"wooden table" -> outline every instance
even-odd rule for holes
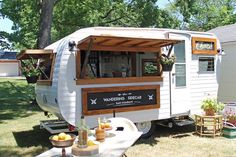
[[[195,119],[196,133],[200,135],[201,136],[211,136],[215,137],[216,135],[220,135],[222,134],[223,122],[223,116],[221,115],[208,116],[204,115],[195,115]]]
[[[120,157],[125,153],[128,148],[132,146],[135,142],[142,134],[143,133],[138,131],[134,132],[118,131],[111,131],[111,133],[115,134],[115,136],[108,138],[105,139],[105,141],[99,144],[99,154],[93,156],[100,157]],[[38,157],[54,157],[60,155],[62,150],[61,148],[53,148],[37,156]],[[67,148],[66,149],[66,155],[73,156],[71,153],[71,147]]]

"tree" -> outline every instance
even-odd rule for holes
[[[183,0],[175,0],[173,4],[175,6],[171,8],[173,9],[183,16],[183,21],[187,23],[190,30],[193,30],[206,31],[216,27],[234,23],[236,22],[235,7],[236,1],[234,0],[187,0],[189,1]]]
[[[10,49],[10,44],[6,41],[8,34],[6,32],[2,31],[0,31],[0,50],[3,49]]]
[[[121,26],[128,27],[126,26],[137,27],[158,27],[175,28],[179,26],[179,22],[177,18],[172,16],[165,10],[158,9],[158,0],[49,0],[15,0],[11,1],[7,0],[3,0],[1,10],[0,8],[0,13],[14,22],[13,28],[14,32],[8,36],[9,41],[13,42],[15,47],[19,49],[30,48],[43,48],[50,43],[59,39],[81,28],[97,26]]]
[[[50,44],[51,42],[51,30],[52,20],[53,12],[53,8],[57,0],[43,0],[41,1],[40,14],[39,31],[38,35],[37,46],[39,48],[43,48]]]
[[[39,25],[39,5],[38,1],[24,0],[15,0],[11,1],[7,0],[3,0],[1,5],[0,12],[4,17],[8,18],[13,21],[13,25],[12,30],[15,31],[7,36],[9,41],[13,43],[13,47],[17,49],[30,48],[36,48],[36,44]]]

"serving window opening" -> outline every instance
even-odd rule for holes
[[[39,64],[38,65],[40,69],[41,73],[39,77],[39,80],[52,80],[52,66],[54,63],[54,55],[51,56],[47,58],[44,58],[38,59]]]
[[[26,69],[26,73],[27,73],[27,69],[28,67],[29,71],[28,73],[32,75],[33,74],[39,76],[37,82],[37,84],[46,85],[51,85],[52,83],[52,78],[54,66],[55,61],[56,53],[53,53],[53,50],[44,50],[40,49],[36,50],[26,49],[28,50],[23,50],[17,55],[17,59],[22,61],[22,66]]]
[[[177,40],[159,39],[135,38],[127,37],[105,36],[90,36],[79,42],[78,41],[77,46],[79,50],[76,54],[76,69],[77,73],[76,75],[77,79],[76,84],[98,84],[121,83],[148,82],[159,82],[163,80],[162,75],[162,71],[160,63],[161,48],[167,46],[172,46],[180,41]]]
[[[92,51],[89,56],[87,64],[85,64],[86,67],[83,74],[82,72],[80,76],[81,79],[108,78],[124,78],[132,77],[155,76],[161,76],[160,64],[158,60],[159,51],[158,53],[142,53],[122,52],[100,51]],[[83,71],[83,66],[86,59],[85,60],[86,55],[86,51],[81,51],[80,59],[81,61],[80,71]]]

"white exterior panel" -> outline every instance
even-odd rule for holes
[[[19,76],[19,64],[18,60],[17,62],[7,62],[3,61],[5,62],[0,62],[0,77],[16,76]]]
[[[236,82],[235,84],[236,76],[235,64],[236,56],[236,42],[230,42],[228,43],[224,43],[223,42],[222,47],[224,50],[225,54],[226,55],[222,56],[222,65],[220,71],[220,80],[218,97],[219,101],[226,103],[231,102],[236,102],[236,94],[235,96],[236,90]]]

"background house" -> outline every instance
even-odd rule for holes
[[[13,76],[19,76],[20,74],[20,63],[16,58],[16,56],[17,52],[10,52],[4,51],[0,51],[0,77]]]
[[[222,64],[220,72],[220,77],[219,88],[218,97],[219,101],[227,103],[228,102],[236,102],[236,30],[236,24],[231,24],[233,25],[229,25],[218,27],[209,31],[213,33],[219,38],[223,51],[224,49],[225,55],[222,56]]]

